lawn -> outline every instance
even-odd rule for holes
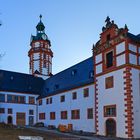
[[[44,140],[76,140],[76,138],[66,136],[58,134],[56,134],[49,132],[44,132],[30,129],[26,128],[0,128],[0,140],[18,140],[18,136],[40,136],[44,138]]]

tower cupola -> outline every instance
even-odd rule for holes
[[[45,27],[41,19],[42,19],[42,15],[40,15],[40,20],[36,27],[37,31],[37,33],[44,33],[45,31]]]
[[[31,47],[28,53],[28,55],[30,59],[30,74],[36,75],[41,77],[45,79],[51,76],[52,74],[52,61],[53,53],[51,49],[51,43],[46,33],[45,32],[45,27],[42,21],[42,15],[39,16],[40,20],[36,27],[37,32],[35,36],[33,35],[31,35],[30,45]]]

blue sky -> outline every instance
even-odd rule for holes
[[[42,20],[46,27],[46,32],[51,41],[52,49],[54,53],[53,62],[53,72],[54,74],[79,62],[91,56],[92,54],[92,45],[98,41],[101,30],[105,23],[104,22],[106,16],[110,16],[115,22],[120,27],[124,27],[125,24],[127,24],[130,32],[134,34],[140,34],[140,19],[139,15],[140,11],[139,4],[140,6],[140,0],[119,0],[115,1],[111,0],[0,0],[0,19],[3,24],[0,28],[0,51],[5,54],[5,55],[0,62],[0,69],[3,69],[25,73],[29,72],[29,64],[28,54],[30,39],[31,34],[36,35],[36,26],[39,20],[39,15],[42,14],[43,16]]]

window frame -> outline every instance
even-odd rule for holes
[[[38,105],[41,106],[42,104],[42,99],[39,99],[38,101]]]
[[[55,112],[50,112],[50,120],[55,120],[56,119],[56,115]]]
[[[51,96],[49,99],[50,100],[50,104],[54,103],[53,102],[53,100]]]
[[[103,107],[104,109],[104,117],[116,117],[117,113],[117,111],[116,104],[112,105],[108,105]],[[114,113],[114,115],[112,110],[112,114],[108,114],[107,109],[115,109]]]
[[[109,89],[114,87],[114,76],[112,75],[113,76],[109,76],[105,78],[105,89]]]
[[[13,114],[13,109],[12,108],[8,108],[8,114]]]
[[[28,100],[29,104],[35,104],[35,97],[31,96],[29,96],[29,102]]]
[[[6,100],[5,95],[6,94],[1,94],[0,92],[0,96],[3,96],[2,98],[0,97],[0,102],[5,102],[5,98]],[[4,100],[3,98],[4,97]],[[2,99],[2,100],[1,101],[1,99]]]
[[[0,114],[4,114],[5,112],[5,108],[0,108]]]
[[[84,88],[83,91],[83,97],[85,98],[89,97],[89,88]]]
[[[68,111],[61,111],[61,119],[64,120],[68,119]]]
[[[39,112],[39,120],[45,120],[46,116],[45,112],[41,112],[40,114]]]
[[[26,104],[26,96],[16,95],[7,94],[7,102],[10,103],[15,103],[22,104]],[[9,101],[9,99],[10,99],[10,100]],[[24,99],[24,100],[23,101],[23,99]]]
[[[65,102],[65,95],[61,95],[60,98],[60,102]]]
[[[87,111],[87,119],[93,119],[93,108],[88,108]]]
[[[34,110],[32,109],[29,110],[29,115],[34,115]]]
[[[106,69],[112,68],[114,65],[114,50],[110,50],[109,52],[108,50],[105,54],[105,63]],[[112,51],[112,65],[111,66],[107,66],[108,63],[107,56],[110,52],[111,53]]]
[[[72,120],[76,119],[80,119],[80,109],[75,109],[77,110],[71,110],[71,118]]]
[[[72,99],[75,100],[77,99],[77,92],[72,92]]]
[[[49,102],[49,98],[46,98],[46,103],[48,106]]]

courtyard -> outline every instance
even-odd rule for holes
[[[44,128],[39,128],[34,127],[30,128],[0,128],[0,140],[18,140],[18,137],[21,136],[38,136],[43,137],[43,140],[122,140],[124,139],[115,138],[103,137],[93,135],[89,135],[88,137],[88,135],[69,133],[62,133],[56,130],[49,130],[43,127]],[[125,138],[124,140],[127,140]]]

